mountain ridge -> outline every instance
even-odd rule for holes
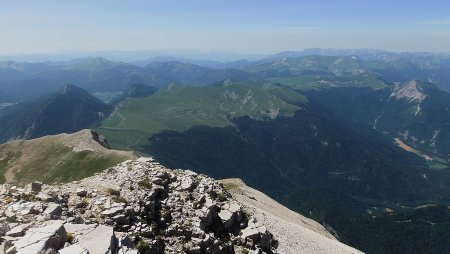
[[[31,103],[25,103],[17,106],[16,110],[2,117],[0,124],[0,141],[6,141],[10,139],[19,138],[29,139],[51,134],[76,131],[96,125],[104,116],[109,114],[111,107],[93,96],[83,89],[67,84],[60,91],[44,97]]]
[[[124,160],[137,158],[135,154],[131,152],[125,152],[108,149],[103,137],[90,130],[83,130],[76,133],[52,135],[29,140],[16,140],[0,145],[0,182],[14,182],[22,184],[37,180],[47,183],[60,182],[82,178],[93,174]]]

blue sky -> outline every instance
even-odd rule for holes
[[[0,54],[19,54],[86,51],[134,50],[223,50],[243,53],[264,54],[287,50],[300,50],[313,47],[328,48],[371,48],[398,51],[419,51],[450,52],[450,1],[434,1],[336,0],[294,1],[244,0],[210,0],[206,1],[180,0],[151,1],[135,0],[79,0],[75,1],[61,0],[0,0]]]

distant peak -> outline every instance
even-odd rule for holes
[[[82,89],[78,87],[68,83],[67,83],[63,86],[62,91],[62,92],[66,93],[74,90],[82,90]]]
[[[101,57],[97,57],[97,58],[92,59],[92,61],[100,63],[107,63],[111,62],[111,61],[105,58]]]
[[[82,88],[79,87],[71,84],[65,84],[60,91],[59,94],[64,95],[68,94],[75,95],[87,96],[91,96],[91,94]]]

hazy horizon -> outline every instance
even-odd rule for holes
[[[446,11],[450,6],[450,2],[433,0],[433,4],[411,0],[407,5],[385,1],[374,2],[355,0],[340,2],[324,0],[312,3],[304,1],[220,1],[208,2],[191,0],[182,2],[174,1],[137,1],[129,2],[114,0],[64,2],[47,0],[37,2],[29,0],[19,1],[6,0],[0,3],[0,30],[4,32],[0,44],[0,55],[61,54],[86,52],[113,51],[131,52],[142,51],[166,52],[171,51],[228,52],[238,55],[253,55],[270,54],[282,51],[300,51],[307,48],[326,48],[351,49],[366,48],[400,52],[450,52],[450,15]]]

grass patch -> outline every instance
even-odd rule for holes
[[[236,189],[240,188],[238,187],[240,186],[236,184],[231,182],[227,182],[229,183],[223,183],[223,185],[225,189],[225,190],[230,191]]]
[[[136,248],[140,254],[144,254],[145,253],[150,249],[150,244],[143,240],[140,240],[137,246],[136,247]]]
[[[227,195],[223,192],[219,192],[218,194],[217,192],[217,199],[221,202],[227,201],[228,199]]]
[[[74,235],[72,233],[68,233],[67,236],[67,242],[71,244],[72,244],[72,243],[74,239]]]
[[[147,179],[145,179],[140,181],[139,180],[138,185],[141,187],[147,189],[151,189],[152,187],[152,183],[149,183],[151,182]]]
[[[113,202],[118,203],[127,203],[127,201],[124,197],[120,196],[113,196],[112,198]]]
[[[112,188],[108,188],[107,191],[109,195],[116,196],[120,195],[120,191]]]

